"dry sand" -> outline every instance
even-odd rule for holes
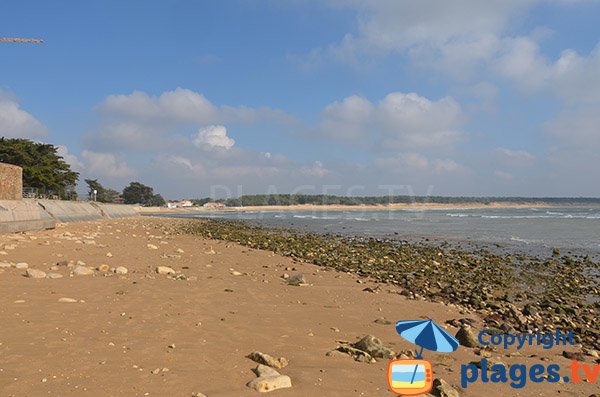
[[[367,334],[373,334],[397,352],[414,347],[397,336],[393,325],[381,325],[373,321],[382,317],[394,322],[401,319],[433,318],[440,325],[451,319],[476,317],[454,306],[407,300],[392,286],[382,286],[378,293],[363,292],[364,287],[377,288],[374,283],[352,275],[335,272],[276,255],[227,243],[164,233],[162,225],[174,220],[142,218],[60,225],[56,230],[16,235],[0,235],[0,262],[27,262],[30,268],[62,274],[60,279],[35,279],[24,277],[25,271],[13,267],[0,270],[0,396],[189,396],[199,391],[210,397],[259,395],[245,385],[256,377],[251,370],[256,364],[244,356],[256,350],[289,359],[289,365],[279,371],[292,379],[293,388],[274,391],[271,395],[292,396],[394,396],[386,387],[386,359],[372,364],[357,362],[345,355],[327,357],[326,353],[338,345],[336,340],[355,341]],[[515,390],[506,385],[476,383],[461,391],[461,396],[587,396],[598,391],[598,386],[587,384],[529,384],[523,389]],[[459,387],[460,364],[481,359],[470,349],[461,347],[453,354],[426,353],[425,358],[433,362],[435,375]],[[571,362],[560,355],[563,348],[548,351],[528,349],[521,356],[507,357],[505,351],[497,351],[492,357],[505,363],[547,364],[552,361],[566,368]],[[91,276],[70,276],[70,267],[50,268],[60,261],[83,261],[89,266],[128,267],[128,275],[97,272]],[[310,285],[301,287],[288,286],[280,277],[284,274],[304,273]],[[160,275],[155,272],[156,266],[169,266],[188,279]],[[58,302],[63,297],[78,301],[71,303]],[[458,329],[448,326],[447,330],[454,334]]]

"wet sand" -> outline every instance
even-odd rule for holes
[[[140,218],[62,225],[50,231],[0,236],[0,262],[15,264],[25,262],[31,268],[63,275],[62,279],[34,279],[25,277],[25,269],[0,268],[0,287],[3,303],[0,307],[0,396],[189,396],[198,391],[210,397],[259,395],[245,385],[256,377],[252,371],[257,364],[244,356],[256,350],[289,360],[289,365],[279,371],[291,377],[293,388],[274,391],[271,395],[294,396],[394,396],[386,389],[386,359],[370,364],[358,362],[343,354],[329,357],[325,354],[336,348],[338,339],[353,342],[370,333],[396,352],[415,347],[398,336],[392,324],[401,319],[431,318],[440,325],[452,319],[472,318],[478,326],[481,322],[477,315],[455,305],[409,300],[399,294],[402,288],[378,284],[352,274],[338,272],[255,249],[189,235],[175,235],[171,226],[180,220]],[[497,384],[475,383],[460,391],[460,365],[481,358],[470,348],[461,347],[453,354],[426,353],[425,358],[433,362],[435,377],[442,378],[457,388],[462,396],[588,396],[599,390],[595,384],[531,384],[520,390]],[[560,364],[565,369],[572,362],[562,356],[563,347],[548,351],[530,347],[515,355],[514,350],[492,352],[492,359],[508,364]],[[78,260],[95,269],[106,263],[108,268],[127,267],[128,273],[123,275],[95,270],[92,276],[71,276],[73,266],[52,267],[63,261],[75,265]],[[309,286],[289,286],[281,276],[304,273]],[[169,266],[177,272],[174,276],[157,275],[156,266]],[[373,321],[384,317],[392,323],[386,326]],[[447,330],[454,335],[458,328],[447,326]],[[71,298],[77,302],[58,302],[62,298]],[[369,286],[378,293],[362,291]]]

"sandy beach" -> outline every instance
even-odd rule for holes
[[[471,319],[474,329],[482,328],[482,320],[475,312],[457,305],[406,299],[400,286],[378,283],[355,274],[340,272],[232,243],[175,233],[181,220],[146,218],[125,219],[62,225],[53,230],[0,236],[0,289],[4,301],[0,308],[0,396],[193,396],[250,396],[259,394],[245,385],[257,377],[252,371],[258,364],[246,357],[253,350],[288,359],[289,365],[277,371],[291,378],[292,387],[275,391],[269,395],[294,396],[393,396],[386,385],[387,358],[373,363],[358,362],[344,353],[326,354],[347,342],[355,342],[366,335],[374,335],[396,353],[415,347],[398,336],[393,325],[398,320],[431,318],[454,336],[459,319]],[[425,358],[433,363],[435,377],[444,379],[462,396],[591,396],[599,386],[587,383],[535,383],[516,390],[506,384],[472,383],[465,389],[460,389],[460,365],[483,359],[479,350],[462,346],[453,354],[426,353]],[[572,362],[563,356],[563,350],[580,351],[579,346],[546,350],[536,347],[487,352],[491,360],[507,364],[559,364],[565,370]],[[292,287],[285,279],[302,273],[308,285]],[[46,278],[27,277],[27,268],[44,271]],[[175,274],[157,274],[159,265],[171,268]],[[118,267],[126,268],[127,274],[114,273]],[[583,362],[594,363],[594,359],[586,355]]]

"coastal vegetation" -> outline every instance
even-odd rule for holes
[[[122,196],[124,200],[125,204],[140,204],[146,206],[161,206],[165,204],[165,200],[163,198],[160,194],[155,194],[153,188],[138,182],[131,182],[127,187],[123,189],[123,193]]]
[[[75,187],[80,174],[72,170],[70,165],[58,154],[58,148],[54,145],[36,142],[26,139],[11,139],[0,136],[0,162],[21,166],[23,170],[23,183],[25,187],[37,189],[40,194],[52,196],[57,196],[63,199],[76,199]]]
[[[486,204],[497,203],[536,204],[543,203],[555,205],[600,205],[600,198],[565,198],[543,197],[536,198],[532,197],[483,197],[461,196],[412,196],[408,195],[351,197],[347,196],[298,194],[265,194],[263,195],[244,195],[238,198],[219,199],[205,198],[192,200],[195,204],[200,206],[208,202],[220,202],[232,207],[247,206],[271,206],[275,205],[284,206],[309,204],[310,205],[346,205],[350,206],[367,205],[412,204]]]

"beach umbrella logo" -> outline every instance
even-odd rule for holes
[[[437,352],[446,353],[450,353],[456,350],[459,346],[459,342],[442,328],[440,327],[431,320],[408,320],[396,322],[396,330],[403,338],[420,347],[420,350],[416,350],[416,359],[398,359],[390,361],[387,372],[388,384],[391,390],[399,395],[408,396],[420,395],[428,392],[432,389],[433,383],[433,377],[432,366],[430,362],[422,358],[424,349]]]

